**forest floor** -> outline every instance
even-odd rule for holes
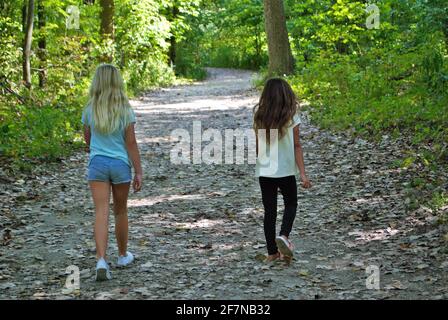
[[[448,252],[443,237],[444,231],[428,208],[407,211],[405,183],[411,179],[411,172],[391,166],[392,160],[400,156],[400,147],[387,140],[377,144],[324,131],[310,124],[305,113],[301,130],[307,170],[314,187],[308,190],[299,188],[299,207],[291,238],[295,245],[295,258],[289,267],[280,262],[267,264],[259,261],[266,252],[263,231],[263,211],[258,183],[254,175],[254,165],[236,165],[175,165],[170,162],[170,151],[176,142],[169,138],[173,129],[182,128],[191,131],[193,120],[202,120],[202,128],[230,129],[251,128],[252,110],[258,95],[251,82],[253,72],[209,68],[209,78],[203,82],[153,91],[132,102],[137,115],[137,134],[140,145],[144,174],[144,187],[140,193],[131,194],[129,204],[130,233],[129,248],[136,256],[136,261],[127,269],[115,268],[117,251],[113,230],[113,214],[111,218],[109,254],[113,278],[110,282],[94,282],[95,248],[93,237],[93,206],[85,176],[88,154],[78,153],[58,163],[41,165],[32,175],[10,177],[0,174],[0,219],[3,237],[0,241],[0,299],[436,299],[448,299]],[[80,269],[80,290],[65,293],[66,268],[72,264]],[[377,266],[379,270],[380,289],[367,289],[366,280]]]

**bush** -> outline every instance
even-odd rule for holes
[[[80,118],[82,109],[80,106],[64,109],[51,106],[37,107],[39,106],[17,106],[14,113],[2,114],[2,124],[0,127],[1,136],[0,141],[0,157],[7,157],[14,161],[21,161],[25,159],[46,160],[55,160],[66,155],[75,147],[81,146],[81,131]]]
[[[376,52],[370,53],[369,57],[343,56],[324,53],[315,62],[300,66],[301,70],[289,79],[300,98],[310,101],[310,111],[313,120],[325,128],[340,130],[352,129],[357,134],[367,137],[379,138],[383,135],[389,133],[395,136],[406,134],[415,145],[422,143],[445,144],[448,140],[448,96],[445,84],[438,81],[434,82],[434,77],[440,78],[442,74],[446,74],[446,70],[439,67],[431,72],[425,66],[428,62],[427,49],[422,48],[415,52],[409,53],[390,52],[381,60],[366,66],[362,66],[364,60],[375,61]],[[434,57],[432,52],[429,57]],[[433,94],[436,89],[438,94]]]

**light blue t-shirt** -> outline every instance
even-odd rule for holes
[[[129,158],[125,142],[125,129],[123,128],[117,130],[110,134],[105,135],[98,132],[94,129],[92,112],[92,108],[89,104],[84,110],[82,116],[82,123],[90,127],[91,134],[89,163],[95,156],[100,155],[123,160],[127,164],[132,167],[132,164]],[[131,108],[130,123],[136,123],[134,112]]]

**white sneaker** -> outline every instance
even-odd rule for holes
[[[120,256],[118,257],[117,266],[122,267],[124,267],[128,265],[133,262],[134,258],[133,254],[131,252],[127,251],[126,254],[126,256]]]
[[[294,248],[292,242],[284,236],[277,236],[275,240],[279,251],[280,251],[281,254],[287,257],[292,257]]]
[[[110,271],[109,265],[107,263],[104,259],[105,258],[100,258],[97,263],[96,270],[96,281],[102,281],[111,280],[112,278]]]

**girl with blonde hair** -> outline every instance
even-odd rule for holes
[[[134,168],[133,188],[136,193],[142,186],[142,171],[138,146],[136,141],[134,128],[135,116],[124,90],[123,80],[117,68],[109,64],[101,64],[96,70],[90,89],[88,106],[83,110],[82,121],[84,128],[84,137],[90,153],[88,168],[88,179],[95,208],[95,219],[94,232],[97,254],[96,281],[111,280],[110,268],[106,260],[106,256],[108,237],[109,209],[110,195],[112,190],[113,202],[113,209],[115,216],[115,232],[119,253],[117,265],[123,267],[129,265],[134,259],[133,253],[127,251],[128,233],[127,200],[132,178],[131,168]]]

